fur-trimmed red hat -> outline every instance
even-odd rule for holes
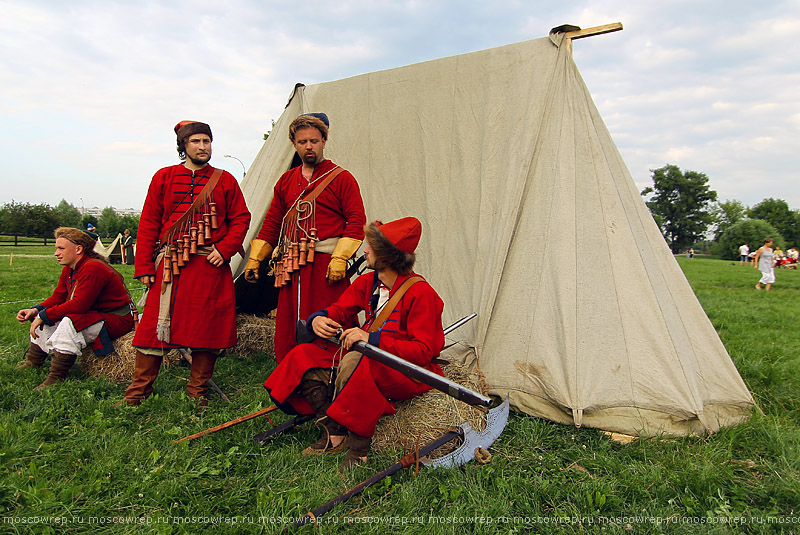
[[[196,121],[192,121],[186,120],[187,121],[182,121],[175,125],[174,130],[177,136],[178,141],[184,140],[191,135],[201,133],[208,135],[212,142],[213,140],[213,136],[209,125],[208,124]]]
[[[421,223],[416,217],[405,217],[400,219],[386,223],[377,222],[377,227],[395,247],[406,253],[413,254],[420,240],[422,229]]]

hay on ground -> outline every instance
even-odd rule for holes
[[[372,445],[374,449],[382,450],[401,449],[406,452],[416,449],[417,445],[422,446],[438,438],[450,429],[459,426],[467,420],[475,430],[485,430],[486,423],[485,412],[436,390],[432,390],[413,399],[396,403],[397,414],[381,418],[377,426]],[[488,394],[488,386],[479,370],[471,371],[464,365],[452,363],[443,366],[444,376],[449,379],[484,395]],[[460,445],[457,441],[452,441],[436,450],[430,457],[435,458],[450,452]]]
[[[131,343],[135,332],[131,332],[113,340],[114,352],[102,357],[96,356],[89,346],[85,349],[78,359],[78,363],[84,371],[95,377],[104,375],[110,380],[116,383],[131,383],[135,366],[136,352]],[[163,360],[161,365],[166,367],[180,362],[181,356],[177,350],[171,350]]]

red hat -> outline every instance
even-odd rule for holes
[[[420,240],[422,229],[420,221],[413,217],[406,217],[387,223],[376,222],[378,228],[395,247],[407,253],[413,254]]]
[[[191,135],[201,133],[208,135],[213,142],[213,138],[210,127],[208,124],[196,121],[185,120],[187,121],[182,121],[175,125],[174,130],[177,136],[178,140],[182,140]]]

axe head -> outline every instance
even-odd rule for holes
[[[488,449],[502,433],[507,424],[509,413],[509,400],[508,395],[502,404],[488,411],[486,418],[486,428],[479,432],[474,430],[467,421],[460,426],[464,436],[462,445],[452,452],[434,460],[420,460],[425,466],[433,468],[453,468],[462,466],[473,459],[477,448]]]

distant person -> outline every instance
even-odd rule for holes
[[[96,228],[92,223],[88,223],[87,226],[87,231],[94,233],[96,232]]]
[[[17,368],[41,367],[49,353],[53,354],[48,377],[34,390],[41,390],[65,379],[69,371],[84,348],[91,344],[96,355],[103,356],[113,351],[112,339],[122,336],[132,330],[134,325],[130,298],[122,276],[110,266],[105,258],[94,251],[97,235],[77,228],[60,227],[55,231],[56,243],[55,256],[63,267],[57,287],[50,297],[38,305],[18,311],[16,318],[20,323],[30,321],[30,345],[25,355],[27,360]]]
[[[772,285],[775,281],[775,277],[773,263],[773,240],[770,238],[766,238],[762,247],[757,250],[754,259],[754,269],[758,269],[762,273],[762,277],[755,286],[755,290],[761,290],[761,285],[765,283],[765,290],[769,291]]]
[[[123,261],[126,265],[134,265],[135,260],[134,249],[134,239],[131,234],[130,229],[125,228],[122,241]]]
[[[740,266],[748,263],[750,250],[749,245],[746,243],[739,247],[740,261]]]
[[[143,208],[137,234],[135,275],[148,289],[145,307],[132,344],[137,349],[134,376],[124,395],[127,405],[138,405],[151,394],[164,356],[173,349],[184,348],[191,351],[191,370],[187,388],[189,397],[198,401],[199,407],[204,407],[217,356],[237,343],[235,293],[229,261],[240,249],[249,226],[251,216],[238,183],[230,173],[213,167],[208,163],[212,155],[212,133],[209,124],[193,121],[182,121],[174,127],[179,158],[184,162],[160,169],[152,178]]]

